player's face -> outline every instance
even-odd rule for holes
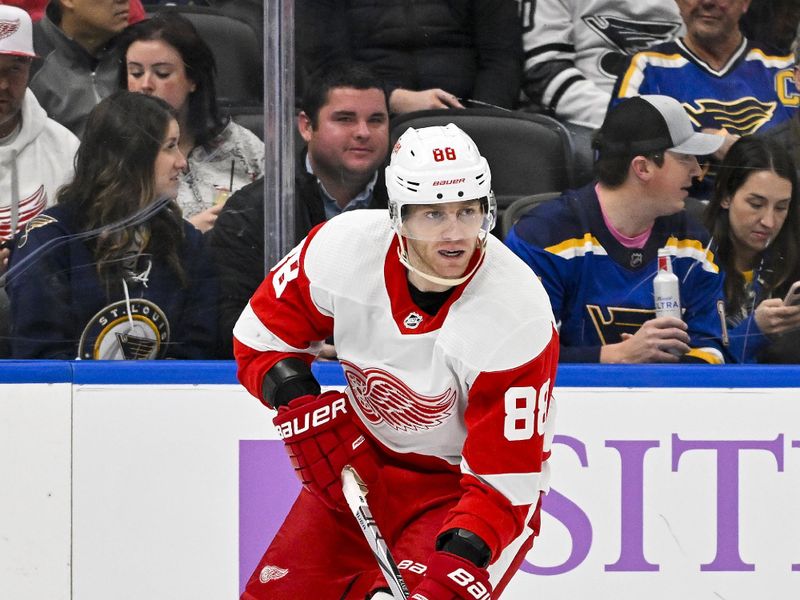
[[[763,170],[754,172],[748,177],[731,198],[722,201],[721,206],[728,209],[731,240],[737,256],[737,263],[749,268],[753,267],[757,257],[779,233],[788,215],[792,193],[791,182],[772,171]]]
[[[195,82],[188,78],[184,64],[180,54],[174,47],[162,40],[142,40],[131,43],[126,54],[127,76],[128,90],[158,97],[164,100],[180,112],[184,110],[189,96],[196,88]]]
[[[162,198],[166,197],[173,198],[177,197],[180,177],[187,164],[185,158],[178,147],[179,137],[179,127],[177,121],[171,119],[168,126],[166,135],[155,160],[154,173],[154,185],[156,198]]]
[[[403,222],[403,232],[407,247],[409,260],[414,267],[430,275],[447,279],[456,279],[464,275],[477,247],[477,242],[484,216],[479,200],[425,205],[407,206]],[[416,287],[424,291],[442,291],[449,286],[437,286],[410,270],[409,278]]]
[[[63,7],[70,11],[79,24],[82,31],[106,36],[110,36],[120,32],[128,25],[129,0],[60,0]]]
[[[664,161],[662,167],[656,168],[650,192],[657,203],[656,209],[660,217],[677,213],[685,207],[685,202],[694,178],[702,174],[696,156],[666,151],[664,155]]]
[[[29,74],[30,62],[29,58],[6,55],[0,55],[0,138],[9,135],[17,125],[23,100],[25,95]]]
[[[298,126],[303,139],[307,142],[310,160],[315,173],[320,178],[348,181],[369,179],[384,161],[388,151],[389,121],[383,90],[372,88],[363,90],[343,87],[330,89],[326,102],[320,109],[316,127],[312,126],[309,116],[302,112],[298,118]]]
[[[717,41],[724,40],[732,35],[738,36],[739,29],[738,24],[750,4],[750,0],[676,0],[682,18],[686,26],[688,37],[697,41],[712,44]]]

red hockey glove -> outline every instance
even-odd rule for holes
[[[353,416],[345,394],[335,391],[328,391],[318,396],[308,395],[297,398],[280,408],[273,422],[282,438],[294,469],[302,484],[324,502],[329,508],[343,510],[346,506],[341,487],[341,471],[346,464],[353,466],[364,481],[368,482],[377,478],[378,462],[370,443],[353,422]]]
[[[487,570],[478,567],[470,561],[450,553],[437,551],[429,558],[425,575],[421,582],[412,592],[409,600],[490,600],[492,589],[489,579]]]

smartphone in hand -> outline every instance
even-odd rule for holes
[[[792,284],[785,297],[783,301],[785,306],[791,306],[795,305],[800,304],[800,281],[797,281]]]

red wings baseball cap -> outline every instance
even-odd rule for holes
[[[5,5],[0,5],[0,54],[17,56],[36,57],[33,47],[32,34],[32,22],[28,13],[21,8]]]

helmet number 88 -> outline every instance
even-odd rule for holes
[[[456,154],[454,149],[450,147],[443,148],[437,148],[433,149],[433,157],[436,162],[441,162],[445,160],[456,160]]]
[[[508,441],[521,441],[530,439],[536,434],[542,435],[544,431],[544,426],[547,416],[547,396],[549,391],[550,383],[549,378],[538,391],[533,386],[512,387],[507,390],[504,397],[505,407],[504,435]]]

